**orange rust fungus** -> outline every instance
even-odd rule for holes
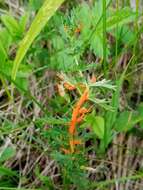
[[[77,88],[75,86],[67,82],[66,83],[65,81],[64,86],[66,89],[72,91],[70,90],[75,90]]]
[[[66,154],[70,154],[72,152],[70,150],[63,148],[60,149]]]
[[[77,103],[74,109],[73,108],[72,118],[70,124],[69,132],[72,136],[75,132],[75,130],[78,118],[80,113],[79,112],[83,104],[88,100],[89,94],[89,90],[86,88],[84,92]]]
[[[79,24],[79,25],[74,31],[75,34],[79,34],[81,31],[83,27],[82,24]]]
[[[78,151],[75,151],[75,145],[77,145],[81,144],[81,142],[80,140],[76,140],[74,139],[76,134],[76,128],[77,124],[78,124],[83,121],[84,118],[86,113],[87,113],[91,110],[91,106],[89,109],[87,109],[84,107],[83,106],[89,98],[89,88],[85,85],[81,83],[77,85],[81,85],[79,86],[82,87],[83,92],[81,96],[75,105],[74,109],[73,107],[71,122],[70,120],[69,127],[69,144],[70,148],[69,150],[62,148],[62,151],[66,154],[70,154],[70,153],[72,154],[76,152]],[[72,91],[70,90],[75,90],[76,88],[76,86],[67,82],[65,82],[64,85],[65,89],[69,90]]]

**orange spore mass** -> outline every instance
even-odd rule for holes
[[[64,87],[68,90],[75,90],[77,88],[75,86],[69,83],[65,82],[64,85]]]
[[[78,122],[78,118],[80,115],[80,111],[82,106],[88,99],[89,94],[89,90],[86,88],[84,92],[77,103],[74,109],[73,108],[72,118],[70,124],[69,132],[72,136],[75,132],[76,125]]]

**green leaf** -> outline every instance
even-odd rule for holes
[[[43,2],[44,2],[44,0],[38,1],[40,0],[29,0],[30,6],[34,11],[36,11],[41,7]]]
[[[117,120],[116,119],[115,129],[119,132],[125,132],[129,131],[133,126],[134,128],[134,125],[141,121],[142,119],[143,121],[143,118],[136,113],[128,111],[125,111],[121,113],[120,114]]]
[[[93,50],[94,54],[99,57],[102,58],[103,58],[103,47],[102,42],[103,44],[103,39],[99,37],[101,36],[96,35],[94,35],[93,40],[91,42],[91,50]]]
[[[108,15],[107,22],[107,29],[108,31],[113,29],[116,28],[117,24],[120,26],[124,24],[126,24],[130,22],[133,22],[135,19],[135,14],[130,8],[126,7],[124,8],[119,10],[115,12],[109,16]],[[102,22],[101,22],[97,29],[96,33],[99,34],[101,33],[102,29]]]
[[[20,80],[22,78],[26,78],[30,75],[32,71],[32,67],[29,65],[27,65],[21,64],[19,70],[17,74],[17,80]],[[13,66],[13,62],[11,61],[7,61],[3,63],[2,62],[0,69],[0,70],[9,76],[11,75],[11,71]]]
[[[108,31],[110,28],[110,30],[116,27],[118,25],[116,24],[121,25],[131,22],[133,22],[133,21],[135,18],[135,14],[129,7],[125,7],[125,8],[119,10],[113,13],[114,14],[110,16],[107,20],[107,25]]]
[[[8,51],[10,44],[11,46],[12,38],[10,34],[6,28],[2,28],[0,31],[0,42],[5,50],[6,51]]]
[[[92,128],[94,132],[97,136],[99,139],[103,139],[104,135],[104,118],[99,116],[94,116],[93,113],[89,115],[88,115],[86,119],[86,122],[90,125],[91,125]]]
[[[105,125],[104,141],[102,147],[104,147],[104,149],[106,149],[111,140],[112,134],[112,130],[117,118],[118,110],[119,107],[120,93],[122,86],[127,70],[132,62],[134,58],[134,57],[133,55],[120,77],[116,82],[116,90],[113,95],[111,105],[114,109],[114,112],[108,111],[107,113],[106,111],[105,118],[105,123],[106,127]]]
[[[0,176],[17,176],[17,173],[16,172],[11,170],[11,169],[4,167],[0,167]]]
[[[139,114],[143,117],[143,103],[142,101],[139,105],[137,111],[138,109]]]
[[[15,155],[16,152],[14,148],[10,147],[5,148],[7,149],[2,150],[1,149],[2,153],[0,153],[0,162],[6,161],[7,160],[11,158]]]
[[[1,64],[4,63],[7,57],[7,54],[0,40],[0,62]]]
[[[45,125],[45,124],[56,125],[66,125],[68,121],[69,122],[70,121],[63,119],[59,118],[57,119],[53,117],[46,117],[44,118],[40,118],[36,119],[35,123]]]
[[[40,9],[31,25],[30,29],[29,30],[24,38],[21,43],[16,56],[13,67],[12,72],[12,78],[15,80],[19,66],[24,57],[28,50],[34,40],[44,27],[49,19],[52,17],[55,12],[60,6],[64,1],[65,0],[46,0],[43,4],[43,5]]]
[[[97,87],[111,89],[109,90],[114,90],[115,91],[116,90],[116,86],[112,85],[112,84],[110,80],[103,79],[103,80],[95,82],[96,83],[90,83],[89,86],[92,87]]]
[[[49,190],[53,190],[54,189],[52,180],[49,176],[45,176],[41,174],[38,166],[37,166],[35,170],[35,174],[42,183],[43,184],[48,187]]]
[[[29,15],[28,13],[25,13],[21,18],[19,22],[19,29],[22,35],[26,30],[26,25],[28,21]]]
[[[112,35],[116,37],[114,38],[116,38],[122,42],[127,45],[130,45],[131,47],[132,43],[133,45],[136,37],[136,34],[131,29],[128,25],[120,25],[119,27],[118,25],[118,30],[115,34],[115,31],[112,31]]]
[[[96,21],[97,22],[100,18],[102,16],[103,10],[103,1],[101,0],[97,1],[95,1],[95,5],[94,5],[93,9],[92,13],[93,11],[93,18],[95,19],[92,20],[94,25]],[[106,0],[106,4],[107,6],[110,2],[110,0]]]
[[[132,114],[134,113],[127,111],[125,111],[121,113],[116,121],[115,128],[118,132],[125,131],[129,130],[132,126],[131,127]]]
[[[90,27],[90,26],[92,19],[91,14],[89,14],[90,12],[90,8],[88,4],[87,3],[83,3],[82,5],[75,10],[75,12],[73,12],[73,13],[75,20],[75,24],[79,24],[80,22],[85,26],[87,27],[85,29]]]
[[[21,31],[19,30],[20,28],[18,23],[15,18],[10,15],[3,15],[2,17],[1,15],[1,19],[3,23],[6,27],[12,36],[18,36],[21,34],[19,32]]]
[[[103,35],[101,34],[96,35],[98,34],[94,34],[94,35],[91,41],[90,46],[91,50],[93,50],[94,54],[99,57],[103,59]],[[106,52],[107,55],[106,56],[107,58],[110,54],[109,44],[107,44],[107,51],[106,49],[107,53]]]
[[[143,103],[142,101],[139,105],[137,110],[139,114],[142,118],[142,120],[140,122],[140,127],[143,128]]]

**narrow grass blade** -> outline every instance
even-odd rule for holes
[[[106,32],[106,0],[103,0],[103,65],[104,73],[106,76],[107,71],[106,73],[107,66],[106,61],[106,55],[107,47]]]
[[[13,67],[12,72],[12,79],[14,79],[15,80],[18,69],[20,64],[28,50],[34,40],[40,32],[44,27],[49,19],[52,17],[55,12],[60,6],[64,1],[65,0],[46,0],[43,5],[40,9],[31,25],[30,29],[29,30],[24,38],[21,43],[17,53],[16,58],[15,58]]]
[[[116,44],[115,57],[115,62],[116,62],[118,54],[118,28],[119,26],[117,22],[116,29]],[[116,0],[116,10],[118,13],[119,7],[119,0]]]

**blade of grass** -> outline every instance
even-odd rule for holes
[[[6,83],[5,79],[0,75],[0,79],[4,88],[7,95],[10,101],[14,100],[13,99],[13,97],[11,95]]]
[[[14,81],[16,78],[17,72],[20,64],[27,52],[29,48],[34,40],[38,35],[40,32],[44,27],[49,19],[53,16],[56,11],[64,1],[65,0],[46,0],[43,5],[40,9],[32,23],[30,28],[26,35],[22,41],[19,48],[17,52],[16,58],[15,58],[13,67],[11,76]]]
[[[135,26],[136,36],[136,40],[134,44],[133,50],[133,54],[136,55],[137,52],[136,51],[138,41],[139,37],[139,35],[138,28],[139,30],[138,25],[139,11],[139,0],[136,0],[136,15],[135,24],[134,28]]]
[[[104,75],[106,76],[107,75],[107,71],[106,58],[107,45],[106,34],[106,26],[107,28],[106,23],[106,0],[102,0],[103,2],[103,63]]]
[[[115,61],[116,63],[118,52],[118,27],[119,27],[117,22],[116,29],[116,46],[115,57]],[[119,9],[119,2],[120,1],[116,0],[116,9],[117,13]]]

